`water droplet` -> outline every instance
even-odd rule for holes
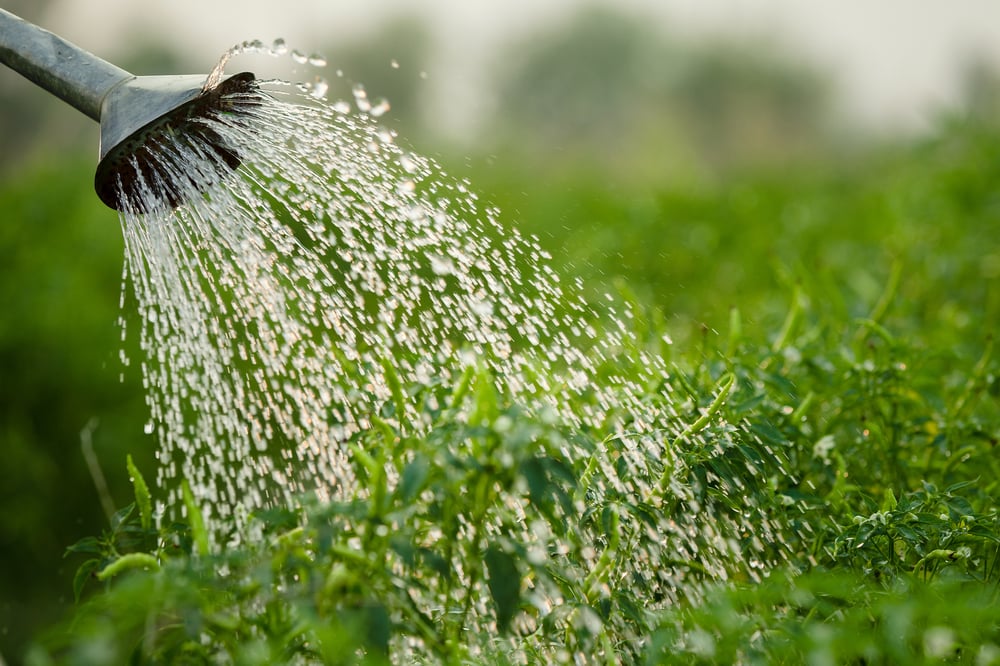
[[[370,115],[377,118],[386,114],[391,108],[389,101],[384,97],[378,99],[374,105],[369,110]]]
[[[431,262],[431,269],[435,275],[450,275],[455,272],[455,265],[450,258],[436,254],[432,254],[427,257]]]
[[[417,165],[415,161],[408,155],[404,154],[399,157],[399,163],[403,170],[411,174],[417,172]]]
[[[357,83],[352,86],[352,92],[355,100],[355,104],[359,111],[366,113],[370,111],[372,107],[363,84]]]
[[[144,424],[143,429],[144,433],[148,435],[154,433],[155,426],[153,422],[149,421]]]
[[[308,63],[315,67],[326,67],[328,63],[326,57],[322,55],[317,53],[312,53],[308,58]]]
[[[493,314],[493,305],[490,301],[483,299],[485,300],[472,300],[471,305],[472,311],[481,316],[488,316]]]
[[[271,47],[270,54],[276,57],[286,55],[289,50],[285,39],[281,38],[276,38],[273,42]]]
[[[299,64],[307,64],[308,58],[303,52],[297,49],[293,49],[290,54],[293,61]]]
[[[324,99],[329,89],[329,84],[324,78],[317,76],[314,80],[310,94],[313,98]]]
[[[390,66],[394,69],[399,69],[400,65],[398,61],[396,59],[392,59],[390,62]]]

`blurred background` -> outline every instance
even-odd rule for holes
[[[679,343],[722,326],[732,305],[739,302],[750,330],[774,331],[788,303],[787,284],[822,271],[843,283],[845,310],[875,300],[898,247],[901,226],[925,215],[940,188],[959,187],[968,201],[987,200],[997,166],[996,124],[1000,114],[1000,6],[992,0],[914,4],[908,0],[849,3],[827,0],[749,0],[703,3],[686,0],[421,2],[380,0],[361,3],[229,1],[7,0],[4,7],[137,74],[206,73],[226,48],[243,40],[285,38],[290,47],[326,55],[330,65],[322,72],[240,56],[228,69],[274,76],[329,79],[332,97],[348,98],[356,81],[393,106],[386,120],[415,151],[435,157],[455,176],[468,177],[487,202],[500,207],[504,224],[538,236],[560,270],[581,276],[594,294],[615,286],[659,314]],[[116,509],[130,500],[123,459],[128,451],[152,479],[154,442],[142,432],[147,417],[135,364],[123,368],[120,352],[137,359],[134,336],[121,335],[122,248],[117,219],[91,192],[99,138],[96,124],[4,68],[0,70],[0,451],[0,658],[17,664],[29,638],[67,612],[77,560],[62,558],[66,545],[100,531],[107,520],[82,444],[89,443]],[[1000,253],[986,254],[975,275],[959,275],[966,285],[1000,277]],[[997,247],[983,227],[951,241]],[[997,220],[996,196],[986,208],[972,207],[984,223]],[[911,165],[929,159],[940,178],[913,174]],[[929,219],[924,244],[942,243],[943,232]],[[956,271],[930,261],[927,271]]]
[[[510,124],[547,116],[549,124],[526,129],[553,134],[553,125],[576,137],[583,123],[619,126],[622,120],[670,125],[681,135],[695,119],[711,125],[732,106],[733,96],[754,97],[755,143],[742,151],[766,151],[767,115],[796,114],[800,132],[815,132],[831,113],[855,130],[900,132],[925,130],[942,109],[953,107],[969,94],[969,78],[1000,63],[1000,11],[991,0],[933,3],[916,10],[905,0],[888,0],[847,7],[835,1],[741,0],[701,3],[686,0],[566,0],[459,3],[448,0],[430,0],[417,6],[402,0],[345,3],[299,0],[291,6],[265,0],[207,3],[190,0],[136,4],[125,0],[9,0],[4,7],[140,74],[206,71],[227,47],[248,39],[284,38],[294,48],[333,56],[333,67],[392,97],[395,118],[408,124],[410,135],[432,133],[479,144],[492,135],[511,109],[520,111]],[[66,135],[82,135],[86,126],[73,110],[56,105],[2,71],[4,161],[22,162],[26,150],[67,149]],[[732,140],[716,135],[713,156]],[[705,129],[688,140],[702,146]]]

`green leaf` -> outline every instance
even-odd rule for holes
[[[919,541],[921,537],[914,529],[902,524],[897,523],[893,525],[893,527],[898,535],[910,543],[914,543]]]
[[[401,427],[405,424],[406,416],[406,406],[407,402],[405,398],[404,393],[399,377],[393,364],[395,359],[387,358],[382,358],[380,361],[383,371],[383,375],[390,390],[395,410],[395,414],[397,421]]]
[[[743,332],[742,321],[739,309],[734,306],[730,308],[729,319],[729,333],[726,353],[727,357],[732,358],[736,355],[743,337]]]
[[[491,545],[487,550],[485,557],[485,561],[489,575],[487,583],[496,608],[498,629],[503,633],[507,630],[518,608],[520,600],[520,587],[521,579],[514,558],[508,553],[495,545]]]
[[[397,533],[389,539],[389,546],[400,558],[403,564],[408,567],[412,567],[416,565],[417,548],[411,541],[404,536],[402,536]]]
[[[97,537],[89,536],[81,539],[67,548],[64,556],[73,553],[79,553],[96,554],[102,552],[101,543]]]
[[[624,618],[639,627],[643,627],[647,620],[646,612],[635,600],[630,594],[619,592],[615,594],[614,599]]]
[[[187,479],[183,479],[181,488],[183,499],[188,515],[188,519],[191,530],[192,539],[195,547],[195,551],[198,555],[205,556],[209,555],[209,541],[202,514],[194,498]]]
[[[110,521],[111,525],[113,531],[117,531],[128,518],[135,509],[135,503],[130,503],[130,504],[115,512]]]
[[[979,482],[980,478],[976,476],[976,478],[956,483],[949,486],[944,490],[945,494],[950,494],[955,492],[975,485]]]
[[[468,419],[469,425],[483,425],[492,424],[500,414],[499,398],[492,377],[488,371],[481,369],[477,374],[474,389],[474,399],[473,406]]]
[[[347,445],[354,457],[361,463],[363,471],[366,475],[365,481],[376,479],[383,474],[382,464],[358,444],[354,442],[348,442]]]
[[[945,502],[952,514],[953,518],[966,517],[974,515],[974,510],[968,501],[963,497],[951,497]]]
[[[73,582],[74,602],[79,603],[82,590],[84,586],[90,579],[100,566],[101,561],[95,558],[87,560],[79,566],[74,576]]]
[[[130,479],[133,485],[136,503],[140,513],[140,523],[143,529],[150,529],[152,525],[152,509],[151,496],[147,485],[129,453],[127,456],[126,464]]]
[[[457,409],[468,394],[476,374],[475,366],[470,365],[465,367],[457,385],[451,396],[449,407],[453,409]]]
[[[888,512],[895,510],[897,507],[898,503],[892,489],[886,487],[883,500],[881,507],[881,511]]]
[[[877,530],[876,526],[870,523],[863,523],[857,531],[854,537],[855,541],[852,545],[859,549],[863,547]]]
[[[366,624],[366,635],[368,644],[375,648],[380,655],[387,656],[389,652],[389,647],[392,636],[392,620],[385,606],[378,604],[365,608]]]
[[[423,563],[443,578],[450,578],[453,572],[448,560],[435,551],[429,548],[420,548],[418,551],[419,556]]]
[[[521,468],[521,472],[528,486],[530,502],[535,505],[540,507],[543,505],[549,484],[549,480],[545,468],[540,459],[536,458],[530,458],[522,463]]]
[[[616,508],[613,505],[609,504],[604,506],[601,515],[601,527],[602,533],[610,539],[617,533],[619,518]]]
[[[398,487],[396,492],[400,500],[405,503],[411,502],[420,492],[423,488],[429,476],[430,468],[430,463],[426,455],[421,454],[417,454],[413,460],[405,467]]]
[[[1000,544],[1000,535],[991,529],[980,525],[973,525],[968,531],[969,534],[995,543]]]

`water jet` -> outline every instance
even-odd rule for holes
[[[469,180],[452,178],[434,160],[411,151],[382,121],[387,104],[371,104],[361,84],[351,86],[354,103],[328,100],[325,80],[310,85],[238,75],[218,84],[227,57],[208,76],[158,80],[134,76],[72,48],[60,39],[2,14],[1,59],[102,123],[102,151],[96,186],[104,201],[121,211],[126,279],[137,307],[139,362],[150,418],[144,431],[158,439],[156,485],[163,493],[150,512],[159,527],[196,514],[202,554],[267,543],[261,516],[276,509],[297,515],[316,502],[331,507],[330,521],[342,507],[367,507],[329,527],[347,539],[344,553],[412,527],[412,544],[386,560],[395,587],[426,617],[463,603],[462,632],[492,638],[505,621],[480,601],[490,596],[480,568],[447,565],[448,576],[409,576],[406,552],[434,553],[441,562],[453,562],[451,542],[464,538],[464,551],[486,561],[490,579],[520,576],[496,543],[523,544],[538,572],[531,595],[559,627],[585,622],[587,636],[596,635],[604,621],[592,611],[621,580],[660,606],[699,596],[701,579],[759,578],[766,565],[784,558],[779,524],[741,499],[750,483],[764,484],[763,463],[743,462],[743,444],[755,436],[741,423],[717,423],[736,380],[720,381],[707,412],[675,398],[668,355],[627,323],[637,312],[590,304],[580,277],[562,281],[540,243],[501,223],[498,209],[481,204]],[[229,53],[288,53],[280,38],[269,49],[260,41],[244,42]],[[398,646],[400,663],[430,661],[418,640]],[[424,503],[427,517],[449,513],[447,533],[409,509]],[[632,645],[640,636],[626,617],[616,629]],[[556,661],[555,645],[538,645],[544,662]],[[374,506],[380,527],[358,528]],[[406,507],[389,513],[383,499],[396,498]],[[568,482],[567,492],[553,492],[558,478]],[[563,587],[578,578],[582,594]],[[564,529],[579,514],[582,529]]]
[[[137,76],[94,55],[52,33],[0,9],[0,61],[101,124],[100,157],[95,176],[95,189],[102,202],[118,211],[130,205],[140,210],[158,203],[174,209],[184,200],[176,177],[163,177],[160,156],[179,140],[190,142],[217,158],[212,162],[234,170],[241,162],[237,149],[225,142],[202,121],[214,114],[237,112],[242,104],[254,104],[255,76],[248,72],[234,75],[214,86],[206,86],[207,75]]]

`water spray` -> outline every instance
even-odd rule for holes
[[[126,205],[150,206],[150,200],[174,208],[185,200],[176,174],[164,174],[160,156],[179,140],[190,142],[203,148],[213,163],[234,169],[242,162],[237,150],[223,141],[203,120],[210,115],[237,112],[242,104],[252,104],[257,87],[253,73],[246,72],[234,75],[215,85],[206,85],[209,75],[136,76],[76,46],[54,34],[0,9],[0,61],[101,124],[100,157],[95,176],[95,189],[102,201],[111,208],[121,211]]]

